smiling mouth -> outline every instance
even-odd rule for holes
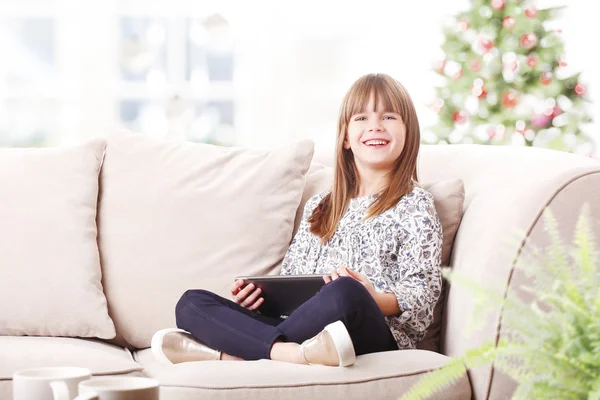
[[[382,141],[367,141],[363,142],[363,146],[364,145],[371,148],[381,148],[386,147],[389,143],[389,141],[385,141],[381,140]]]

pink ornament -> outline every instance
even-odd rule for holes
[[[537,66],[538,62],[537,58],[534,56],[528,56],[526,60],[527,65],[532,68],[534,68]]]
[[[552,117],[543,113],[541,114],[537,114],[532,117],[531,122],[532,125],[539,128],[544,128],[549,126],[552,120]]]
[[[438,60],[434,61],[433,66],[436,72],[441,73],[443,73],[446,63],[446,59],[445,58]]]
[[[458,81],[462,76],[463,74],[462,69],[461,67],[452,77],[452,78],[454,81]]]
[[[506,29],[510,30],[514,28],[516,23],[515,19],[511,16],[508,16],[503,19],[503,27]]]
[[[505,1],[503,0],[491,0],[491,5],[495,10],[499,10],[505,7]]]
[[[465,32],[470,26],[469,21],[465,19],[460,19],[457,24],[457,31],[460,32]]]
[[[525,15],[529,18],[534,19],[532,18],[536,18],[537,12],[537,10],[535,6],[528,6],[525,10]]]
[[[481,38],[480,41],[480,45],[482,49],[485,53],[490,52],[494,47],[494,43],[490,40],[485,38]]]
[[[481,86],[474,84],[471,89],[471,94],[481,99],[486,97],[487,95],[487,91],[485,85],[481,85]]]
[[[564,58],[565,57],[561,57],[558,62],[559,67],[566,67],[568,65]]]
[[[552,82],[552,74],[549,72],[544,72],[540,74],[540,81],[543,85],[547,86],[548,85]]]
[[[453,114],[453,121],[457,124],[463,124],[467,122],[468,120],[468,115],[463,111],[455,111]]]
[[[502,102],[504,107],[509,108],[514,108],[516,105],[518,100],[517,95],[514,91],[508,91],[503,94],[503,98]]]
[[[586,93],[586,88],[583,84],[579,83],[575,86],[575,88],[574,89],[577,94],[577,95],[582,96]]]
[[[525,34],[521,36],[520,41],[521,48],[522,47],[526,49],[530,49],[536,46],[537,44],[537,37],[534,33],[530,32]]]
[[[558,105],[557,105],[552,108],[552,111],[550,115],[552,118],[556,117],[558,115],[562,114],[563,111],[562,111]]]
[[[479,72],[481,68],[481,65],[479,61],[477,60],[472,60],[470,63],[470,67],[473,72]]]
[[[516,61],[512,61],[504,64],[504,69],[513,71],[513,72],[517,70],[518,66],[518,64]]]

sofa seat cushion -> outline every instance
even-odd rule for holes
[[[172,400],[195,399],[223,399],[241,396],[245,399],[285,399],[298,398],[363,399],[367,398],[380,399],[398,399],[404,393],[428,371],[434,370],[448,363],[450,359],[444,355],[424,350],[408,350],[384,352],[359,356],[353,366],[345,368],[300,365],[269,360],[249,361],[206,361],[176,364],[172,366],[162,366],[155,361],[149,349],[134,351],[134,359],[144,367],[147,375],[161,382],[161,394]],[[434,397],[448,399],[471,399],[471,394],[469,381],[466,372],[461,379]]]
[[[123,348],[92,339],[85,339],[58,337],[1,336],[0,337],[0,381],[7,380],[12,380],[13,373],[21,369],[57,366],[68,366],[89,368],[94,375],[123,374],[143,370],[142,366],[134,361],[129,351]]]

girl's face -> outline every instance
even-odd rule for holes
[[[392,169],[396,161],[401,154],[405,143],[406,127],[399,114],[392,112],[384,112],[384,105],[380,103],[375,112],[374,95],[371,94],[367,108],[360,113],[351,116],[348,126],[348,131],[344,143],[344,148],[352,150],[355,162],[359,170],[366,168],[374,170],[384,170],[388,171]]]

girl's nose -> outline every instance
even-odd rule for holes
[[[371,126],[369,130],[371,131],[378,132],[383,130],[383,128],[382,124],[378,121],[375,121]]]

